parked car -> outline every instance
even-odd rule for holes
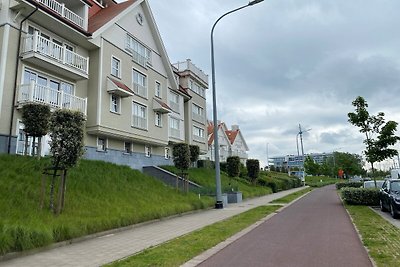
[[[363,184],[363,188],[375,188],[375,182],[373,181],[365,181]],[[382,188],[382,186],[384,182],[384,180],[377,180],[376,183],[376,185],[378,189]]]
[[[387,179],[389,180],[385,180],[379,193],[380,203],[380,207],[382,211],[390,211],[392,217],[394,218],[398,218],[400,214],[400,179]]]

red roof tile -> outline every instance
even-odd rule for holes
[[[162,101],[158,99],[154,98],[154,100],[158,102],[162,107],[171,111],[172,111],[172,110],[167,104]]]
[[[119,88],[129,93],[134,94],[134,92],[127,86],[123,83],[115,79],[108,77],[108,79],[109,79]]]
[[[125,2],[123,2],[118,4],[113,1],[107,1],[107,7],[99,11],[90,17],[88,30],[91,34],[100,28],[130,6],[138,0],[129,0]]]
[[[228,137],[231,144],[233,144],[235,140],[237,135],[238,135],[239,131],[240,130],[229,130],[227,131],[226,132],[226,133]]]

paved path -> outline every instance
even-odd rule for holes
[[[233,266],[238,267],[243,266],[284,267],[288,266],[303,267],[345,266],[358,267],[367,267],[372,266],[367,253],[360,241],[358,236],[346,211],[339,200],[334,186],[328,186],[314,191],[260,225],[199,265],[200,266]]]
[[[10,266],[17,267],[27,266],[32,267],[81,266],[99,266],[128,256],[143,250],[149,247],[154,246],[201,228],[215,222],[220,221],[261,205],[264,205],[273,200],[303,189],[302,187],[248,200],[237,204],[229,204],[228,207],[221,210],[210,210],[189,214],[131,228],[127,230],[85,241],[19,258],[13,259],[8,261],[0,262],[1,267]]]

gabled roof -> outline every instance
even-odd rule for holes
[[[95,14],[91,16],[89,20],[88,31],[91,33],[93,33],[102,27],[108,22],[112,20],[137,1],[138,0],[128,0],[128,1],[121,3],[118,4],[113,1],[108,1],[107,3],[107,7],[104,8],[99,11]]]
[[[214,126],[213,122],[209,121],[208,123],[208,127],[207,128],[209,137],[208,138],[208,145],[212,145],[214,141],[214,131],[213,133]],[[219,123],[218,126],[218,132],[221,128],[224,135],[225,137],[228,141],[229,144],[229,139],[225,132],[223,127],[226,125],[223,123]]]
[[[231,144],[233,144],[235,140],[237,135],[238,135],[239,131],[240,130],[227,130],[226,133]]]

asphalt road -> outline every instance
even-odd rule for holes
[[[272,266],[321,267],[325,266],[340,267],[345,266],[358,267],[366,267],[373,266],[346,211],[341,203],[334,186],[329,186],[315,190],[239,239],[228,246],[199,265],[200,266],[247,266]]]

